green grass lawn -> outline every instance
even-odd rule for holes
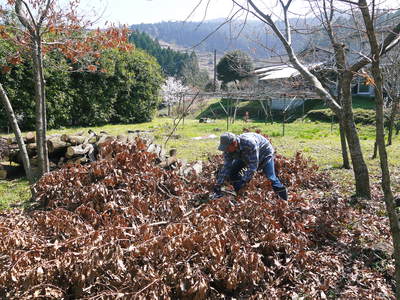
[[[299,151],[317,163],[321,169],[329,172],[343,187],[342,192],[351,194],[353,190],[353,171],[340,169],[341,163],[341,152],[338,125],[320,122],[299,121],[285,125],[285,136],[283,130],[282,124],[277,123],[273,124],[258,122],[246,123],[240,120],[229,126],[229,131],[240,134],[244,128],[259,129],[270,137],[278,153],[291,157]],[[186,119],[184,123],[179,124],[176,131],[166,145],[166,150],[173,148],[178,148],[178,157],[187,161],[204,160],[211,154],[217,153],[218,138],[197,140],[192,138],[203,136],[208,136],[213,134],[218,137],[222,132],[227,131],[227,125],[225,120],[218,120],[214,123],[200,123],[194,119]],[[167,137],[173,130],[173,120],[169,118],[156,118],[153,122],[140,124],[124,125],[110,125],[99,127],[90,127],[96,132],[105,131],[113,135],[123,134],[130,130],[152,130],[157,143],[164,145]],[[29,189],[26,181],[22,180],[0,181],[0,204],[3,209],[12,203],[22,202],[29,199]],[[380,177],[379,159],[371,160],[373,150],[375,130],[374,126],[358,125],[359,133],[365,158],[370,169],[372,183],[379,183]],[[393,145],[388,148],[389,161],[392,172],[392,182],[394,191],[399,193],[400,187],[398,166],[400,161],[399,138],[395,136]],[[48,133],[72,133],[82,131],[86,132],[89,128],[71,128],[60,130],[52,130]]]
[[[22,179],[18,179],[10,180],[0,181],[0,209],[8,208],[12,204],[19,204],[29,200],[30,196],[31,196],[29,187],[28,182],[25,178],[20,178]]]

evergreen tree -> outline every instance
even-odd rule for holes
[[[178,78],[187,85],[202,87],[204,87],[208,79],[208,74],[204,71],[200,71],[199,64],[195,51],[190,54],[172,50],[170,47],[166,48],[162,48],[157,40],[153,40],[148,34],[144,32],[134,31],[130,37],[130,42],[134,43],[136,47],[142,49],[156,58],[166,76]]]
[[[251,76],[251,72],[253,69],[252,63],[250,57],[245,53],[239,50],[236,50],[226,53],[217,64],[217,75],[218,79],[222,81],[224,85],[232,81],[236,83],[242,79],[247,78]]]
[[[196,86],[204,88],[209,80],[208,72],[200,70],[199,65],[198,59],[196,53],[193,51],[190,55],[188,60],[187,58],[183,64],[182,71],[180,75],[180,77],[185,85],[192,86]]]

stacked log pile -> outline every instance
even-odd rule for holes
[[[0,164],[0,180],[3,180],[7,178],[7,172],[4,168],[3,165]]]
[[[4,138],[0,137],[0,161],[4,160],[7,156],[8,158],[8,143],[6,138]]]
[[[0,137],[0,161],[4,160],[7,156],[8,158],[8,150],[7,139],[3,138]],[[3,165],[0,164],[0,180],[4,179],[7,177],[7,173],[4,169]]]
[[[200,173],[202,169],[202,163],[188,164],[176,158],[176,150],[173,148],[167,156],[163,147],[155,143],[153,137],[145,133],[138,131],[130,131],[125,135],[114,136],[102,131],[98,134],[91,130],[86,134],[79,132],[72,134],[54,134],[47,137],[47,144],[49,156],[50,169],[55,170],[71,164],[84,164],[93,162],[99,159],[99,154],[106,143],[112,141],[117,141],[124,144],[135,143],[136,138],[140,138],[146,145],[148,152],[156,154],[157,159],[153,162],[163,168],[172,169],[180,168],[180,172],[182,176],[186,176],[190,173],[194,172],[196,174]],[[29,131],[24,138],[32,168],[37,170],[39,163],[37,153],[37,146],[35,142],[35,134]],[[22,158],[15,138],[9,138],[7,141],[8,145],[7,154],[9,161],[22,165]],[[0,167],[0,179],[7,179],[7,172]],[[103,159],[111,159],[111,154],[103,156]]]

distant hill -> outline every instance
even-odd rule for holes
[[[198,22],[164,22],[149,24],[136,24],[131,26],[131,28],[148,34],[162,43],[163,42],[180,47],[192,49],[198,52],[213,52],[215,49],[221,55],[227,51],[239,49],[247,53],[252,57],[258,59],[266,58],[279,54],[283,54],[284,50],[280,43],[274,35],[268,32],[264,24],[258,21],[248,21],[245,26],[237,22],[232,22],[221,26],[224,20],[217,19],[212,21]],[[304,49],[314,36],[299,34],[293,34],[294,48],[297,50]],[[304,19],[299,26],[306,26],[315,22],[313,19]],[[219,30],[215,30],[220,26]],[[268,48],[264,48],[266,44]]]
[[[245,25],[238,21],[234,21],[223,24],[225,19],[217,19],[203,22],[164,22],[148,24],[137,24],[131,25],[131,28],[147,33],[152,37],[159,40],[160,44],[164,43],[174,47],[186,49],[186,51],[196,51],[196,53],[212,53],[217,49],[217,55],[221,56],[226,52],[232,50],[241,50],[245,52],[257,61],[264,60],[274,56],[282,55],[286,54],[281,43],[278,39],[265,24],[257,20],[247,20]],[[330,43],[326,33],[320,25],[320,21],[315,18],[300,18],[289,20],[293,27],[299,29],[298,31],[292,31],[292,45],[296,52],[303,50],[310,45],[317,45],[321,47],[328,47]],[[361,52],[363,45],[354,39],[353,28],[355,26],[352,19],[345,14],[339,14],[334,22],[340,25],[337,33],[341,35],[341,38],[346,40],[346,44],[356,53]],[[393,11],[381,11],[377,21],[382,28],[388,25],[393,25],[400,16],[400,10],[394,12]],[[284,26],[283,22],[277,22],[276,25],[283,30]],[[208,60],[213,59],[209,55]]]

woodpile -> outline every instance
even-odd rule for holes
[[[3,165],[0,164],[0,180],[3,180],[7,178],[7,172],[4,168]]]
[[[49,156],[49,162],[51,170],[59,169],[68,164],[83,164],[92,162],[97,160],[102,147],[106,142],[113,141],[117,141],[123,143],[134,143],[136,138],[139,137],[144,141],[147,147],[147,151],[156,154],[155,164],[167,169],[179,169],[181,176],[186,176],[193,172],[197,174],[201,172],[202,166],[201,162],[190,164],[176,158],[176,149],[172,149],[167,156],[163,147],[155,143],[153,137],[142,131],[129,131],[124,135],[113,136],[103,131],[97,134],[90,129],[87,134],[80,132],[72,134],[55,134],[47,136],[47,144]],[[30,160],[31,165],[34,171],[38,168],[39,164],[37,153],[37,146],[35,142],[35,134],[29,131],[24,138]],[[8,147],[7,151],[8,161],[22,165],[22,158],[15,138],[7,138]],[[7,171],[0,168],[0,179],[7,179]],[[105,156],[105,159],[111,158],[111,152],[109,157]]]
[[[4,138],[0,137],[0,161],[4,160],[7,156],[8,158],[8,142],[6,138]]]

